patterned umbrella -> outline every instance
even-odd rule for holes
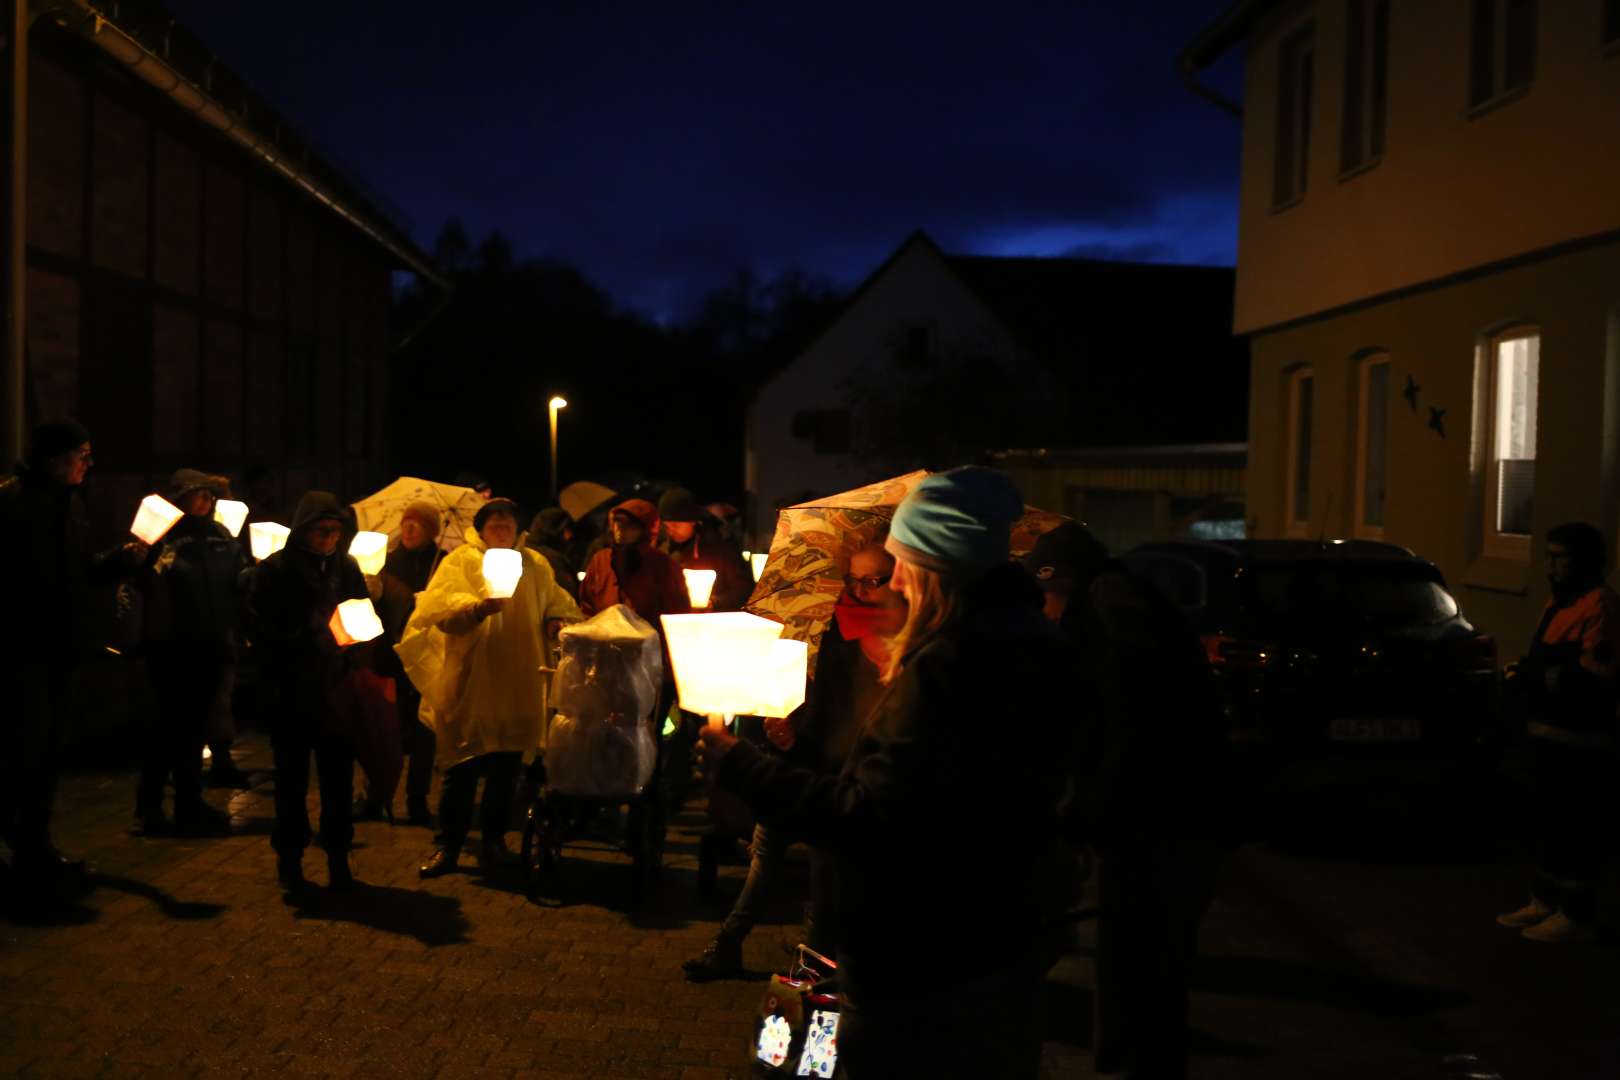
[[[414,502],[425,502],[439,509],[441,525],[438,546],[446,553],[460,546],[485,500],[479,493],[470,488],[407,477],[401,477],[377,492],[353,504],[360,529],[397,535],[404,510]]]
[[[845,553],[854,540],[871,541],[888,523],[899,503],[929,474],[925,469],[784,509],[779,515],[768,559],[745,610],[785,624],[784,637],[806,641],[811,651],[811,672],[821,636],[832,620],[834,607],[843,588]],[[1012,528],[1011,552],[1015,557],[1028,553],[1039,536],[1069,520],[1065,516],[1026,506],[1026,513]]]

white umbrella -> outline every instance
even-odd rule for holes
[[[439,548],[447,553],[464,543],[465,532],[473,526],[474,517],[486,501],[474,489],[409,477],[401,477],[378,491],[353,504],[359,529],[385,533],[392,537],[397,536],[404,511],[413,503],[422,502],[434,507],[440,514]]]

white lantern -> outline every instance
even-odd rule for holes
[[[753,708],[746,710],[749,714],[765,717],[786,717],[805,702],[808,677],[808,646],[806,642],[792,639],[779,639],[773,642],[768,661],[758,680],[759,699]]]
[[[586,576],[586,571],[581,571],[577,572],[576,576],[578,581],[583,582]]]
[[[274,522],[254,522],[249,525],[250,545],[253,556],[256,560],[262,560],[284,547],[290,533],[290,529]]]
[[[753,576],[756,582],[760,579],[768,562],[769,556],[768,552],[757,552],[750,555],[750,560]]]
[[[691,607],[695,609],[704,609],[708,607],[717,576],[717,571],[710,569],[684,569],[683,573]]]
[[[150,545],[158,543],[167,532],[184,516],[184,512],[160,496],[152,493],[143,499],[131,526],[131,533],[144,542]]]
[[[234,500],[218,500],[215,505],[214,519],[226,528],[233,538],[239,536],[249,512],[247,504]]]
[[[774,642],[781,636],[781,624],[745,612],[663,615],[661,621],[673,668],[682,709],[715,717],[753,712],[762,696],[759,678],[770,664]]]
[[[384,629],[369,597],[346,600],[339,604],[332,615],[329,626],[339,647],[372,640],[382,635]]]
[[[383,533],[371,531],[358,531],[349,545],[349,554],[354,557],[365,575],[374,576],[382,571],[387,555],[388,536]]]
[[[483,574],[490,598],[504,599],[513,596],[523,572],[522,556],[516,549],[504,548],[493,548],[486,550],[483,559]]]

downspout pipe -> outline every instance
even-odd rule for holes
[[[450,290],[450,284],[421,254],[346,200],[309,175],[268,140],[200,88],[101,13],[89,0],[53,0],[49,11],[58,23],[89,41],[137,76],[234,142],[382,246],[407,267],[442,290]],[[23,8],[29,0],[14,0]]]

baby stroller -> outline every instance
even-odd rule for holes
[[[584,622],[564,628],[559,639],[560,655],[552,681],[552,701],[556,709],[546,737],[544,757],[536,759],[525,785],[528,807],[521,850],[527,896],[534,900],[547,891],[562,891],[561,848],[578,839],[602,811],[629,806],[624,847],[632,859],[631,902],[639,904],[649,893],[661,869],[666,823],[658,793],[662,751],[654,714],[662,680],[662,645],[655,630],[626,606],[616,605]]]
[[[838,1033],[841,1001],[837,986],[837,963],[801,944],[796,964],[787,976],[773,975],[763,1000],[750,1051],[751,1074],[760,1077],[835,1077],[842,1075],[838,1068]]]

